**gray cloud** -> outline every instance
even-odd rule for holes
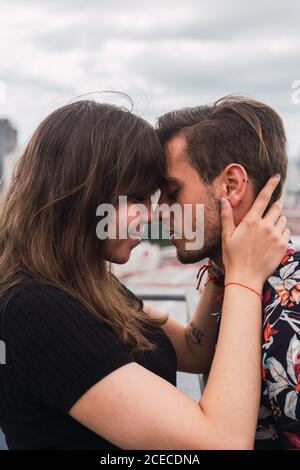
[[[38,0],[3,0],[0,24],[2,42],[8,45],[1,55],[0,79],[5,81],[9,90],[7,103],[1,111],[12,117],[21,128],[23,140],[27,137],[38,120],[63,101],[82,93],[97,90],[114,88],[130,93],[145,116],[152,120],[159,114],[174,107],[210,102],[224,94],[233,93],[244,93],[266,101],[281,113],[286,123],[289,140],[295,149],[298,145],[297,125],[300,121],[300,107],[291,103],[291,82],[300,77],[299,62],[300,43],[298,23],[300,8],[293,0],[280,1],[254,0],[249,4],[236,0],[193,0],[178,3],[168,0],[151,2],[111,0]]]

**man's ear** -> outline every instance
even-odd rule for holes
[[[227,166],[223,171],[223,183],[226,189],[226,197],[230,202],[232,207],[235,208],[239,205],[245,196],[248,191],[249,182],[247,173],[245,169],[242,165],[233,163]]]

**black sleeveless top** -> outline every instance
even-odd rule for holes
[[[5,435],[9,449],[117,449],[114,445],[86,428],[68,415],[69,410],[84,393],[100,380],[113,371],[126,364],[134,361],[176,386],[176,354],[171,342],[160,327],[146,335],[157,345],[156,351],[148,351],[139,359],[134,359],[124,345],[119,341],[111,327],[87,311],[76,299],[59,289],[32,281],[23,283],[12,288],[0,301],[0,337],[2,348],[5,352],[5,361],[2,353],[0,369],[0,426]],[[135,296],[128,289],[128,295]]]

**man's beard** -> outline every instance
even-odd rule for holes
[[[177,257],[180,262],[184,264],[196,263],[206,258],[211,258],[213,259],[220,258],[222,253],[221,230],[221,224],[219,204],[210,191],[205,206],[205,212],[204,243],[203,247],[198,250],[177,250]]]
[[[222,246],[220,237],[218,237],[216,233],[214,237],[211,233],[209,240],[204,244],[203,248],[196,250],[183,250],[181,251],[177,250],[177,257],[179,261],[183,264],[189,264],[198,262],[206,258],[210,258],[215,259],[220,257],[222,252]]]

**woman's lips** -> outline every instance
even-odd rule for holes
[[[145,231],[145,225],[140,225],[138,230],[130,231],[128,233],[130,239],[137,240],[141,240],[143,235]]]

